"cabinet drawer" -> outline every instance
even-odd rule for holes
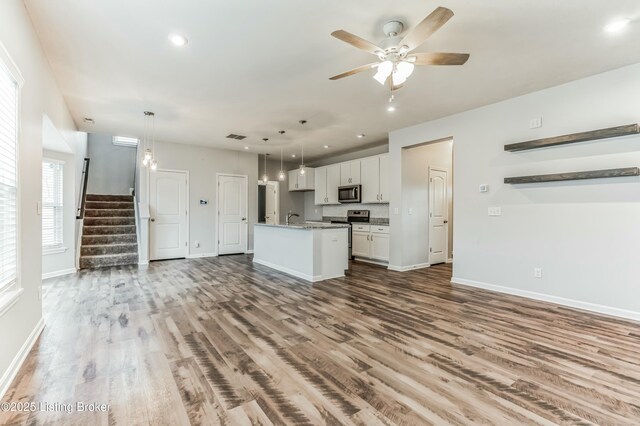
[[[353,231],[356,232],[370,232],[371,225],[363,225],[353,224],[352,227]]]
[[[385,234],[389,234],[389,226],[383,225],[371,225],[370,228],[370,232],[375,233]]]

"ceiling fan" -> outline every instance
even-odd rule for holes
[[[400,36],[404,28],[403,22],[391,21],[384,25],[383,30],[387,37],[381,42],[379,46],[343,30],[333,31],[332,36],[355,47],[378,56],[379,62],[371,63],[331,77],[330,80],[338,80],[370,69],[377,68],[374,79],[383,85],[388,83],[392,92],[401,88],[414,69],[415,65],[462,65],[466,63],[470,55],[465,53],[413,53],[411,52],[425,42],[428,38],[445,24],[454,14],[451,10],[443,7],[438,7],[403,37]]]

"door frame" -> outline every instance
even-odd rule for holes
[[[215,218],[215,238],[216,256],[220,255],[220,249],[219,251],[220,242],[219,238],[220,216],[220,177],[223,176],[244,178],[245,182],[245,190],[246,198],[245,196],[246,214],[247,219],[246,222],[247,230],[245,244],[245,253],[251,252],[248,247],[249,235],[249,206],[248,202],[249,198],[248,183],[249,182],[248,175],[228,173],[216,173],[216,184],[215,188],[216,192],[216,209],[217,209]]]
[[[428,240],[429,244],[428,261],[430,265],[432,265],[431,238],[432,221],[431,184],[431,172],[434,171],[444,172],[446,176],[445,188],[447,192],[446,203],[447,203],[445,211],[446,211],[445,236],[445,245],[444,249],[445,255],[445,263],[449,263],[449,226],[450,222],[449,213],[449,201],[450,197],[449,190],[449,184],[450,174],[446,167],[434,166],[428,166],[428,174],[427,178],[428,188],[428,210],[427,214],[428,222]]]
[[[263,180],[259,180],[258,183],[259,186],[266,186],[269,184],[275,184],[276,190],[276,197],[275,201],[276,213],[276,219],[275,224],[280,224],[280,188],[279,186],[280,182],[278,181],[273,181],[269,180],[266,184]],[[256,198],[256,205],[258,204],[258,200]],[[247,211],[248,209],[248,204],[247,206]],[[247,197],[248,199],[248,195],[247,193]],[[255,195],[258,196],[258,194]]]
[[[149,177],[147,180],[147,193],[149,196],[148,203],[150,207],[150,196],[152,195],[150,190],[151,186],[151,174],[154,173],[161,172],[186,173],[186,224],[185,228],[187,248],[185,258],[189,258],[191,246],[190,233],[190,175],[189,170],[171,169],[160,169],[160,168],[155,171],[148,169]],[[148,253],[149,261],[153,261],[155,259],[151,259],[152,252],[151,241],[151,229],[149,225],[149,236]]]

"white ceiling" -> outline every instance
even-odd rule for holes
[[[282,145],[288,154],[299,150],[299,143],[304,140],[306,156],[317,158],[360,146],[386,142],[389,131],[469,109],[640,61],[640,22],[634,22],[615,37],[602,31],[605,24],[620,17],[640,18],[640,3],[636,0],[492,0],[392,1],[385,0],[349,1],[251,0],[231,1],[119,0],[99,1],[73,0],[24,0],[77,125],[83,131],[142,136],[144,109],[156,112],[156,140],[238,149],[248,145],[255,152],[264,152],[263,136],[274,155]],[[390,115],[386,110],[388,91],[373,80],[371,71],[337,81],[328,81],[330,76],[373,61],[374,57],[329,36],[333,30],[344,29],[377,43],[384,37],[380,26],[390,19],[400,19],[411,28],[438,6],[450,7],[456,15],[417,51],[469,52],[472,56],[464,67],[418,67],[398,96],[398,110]],[[189,38],[188,46],[176,49],[166,38],[173,31]],[[249,136],[244,142],[224,139],[229,132]],[[83,124],[82,117],[93,117],[95,125]],[[303,130],[298,122],[301,118],[309,121]],[[277,132],[281,129],[288,131],[283,139]],[[361,132],[367,135],[363,140],[354,136]]]

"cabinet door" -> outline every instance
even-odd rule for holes
[[[322,205],[327,203],[327,167],[321,167],[316,169],[315,173],[314,194],[314,199],[315,205]]]
[[[301,177],[299,176],[299,189],[309,190],[313,190],[314,188],[315,176],[315,168],[312,168],[306,167],[305,170],[303,182],[300,182]]]
[[[341,165],[331,165],[326,168],[326,190],[327,204],[339,204],[338,199],[338,187],[340,186],[341,172]],[[315,179],[318,179],[317,175]]]
[[[340,163],[340,186],[350,185],[349,181],[351,177],[351,175],[350,162]]]
[[[371,250],[371,258],[373,259],[387,261],[389,260],[389,234],[370,234]]]
[[[351,180],[351,184],[361,184],[361,161],[359,160],[355,160],[350,162]]]
[[[384,154],[379,157],[379,182],[380,202],[387,203],[389,202],[389,178],[390,180],[389,171],[389,154]]]
[[[288,172],[289,191],[294,191],[298,189],[298,170],[292,170]]]
[[[370,235],[369,233],[353,232],[352,235],[352,255],[360,257],[370,257],[370,243],[369,239]]]
[[[380,177],[379,156],[366,158],[361,160],[361,175],[362,195],[361,199],[362,203],[375,203],[379,202],[379,185]]]

